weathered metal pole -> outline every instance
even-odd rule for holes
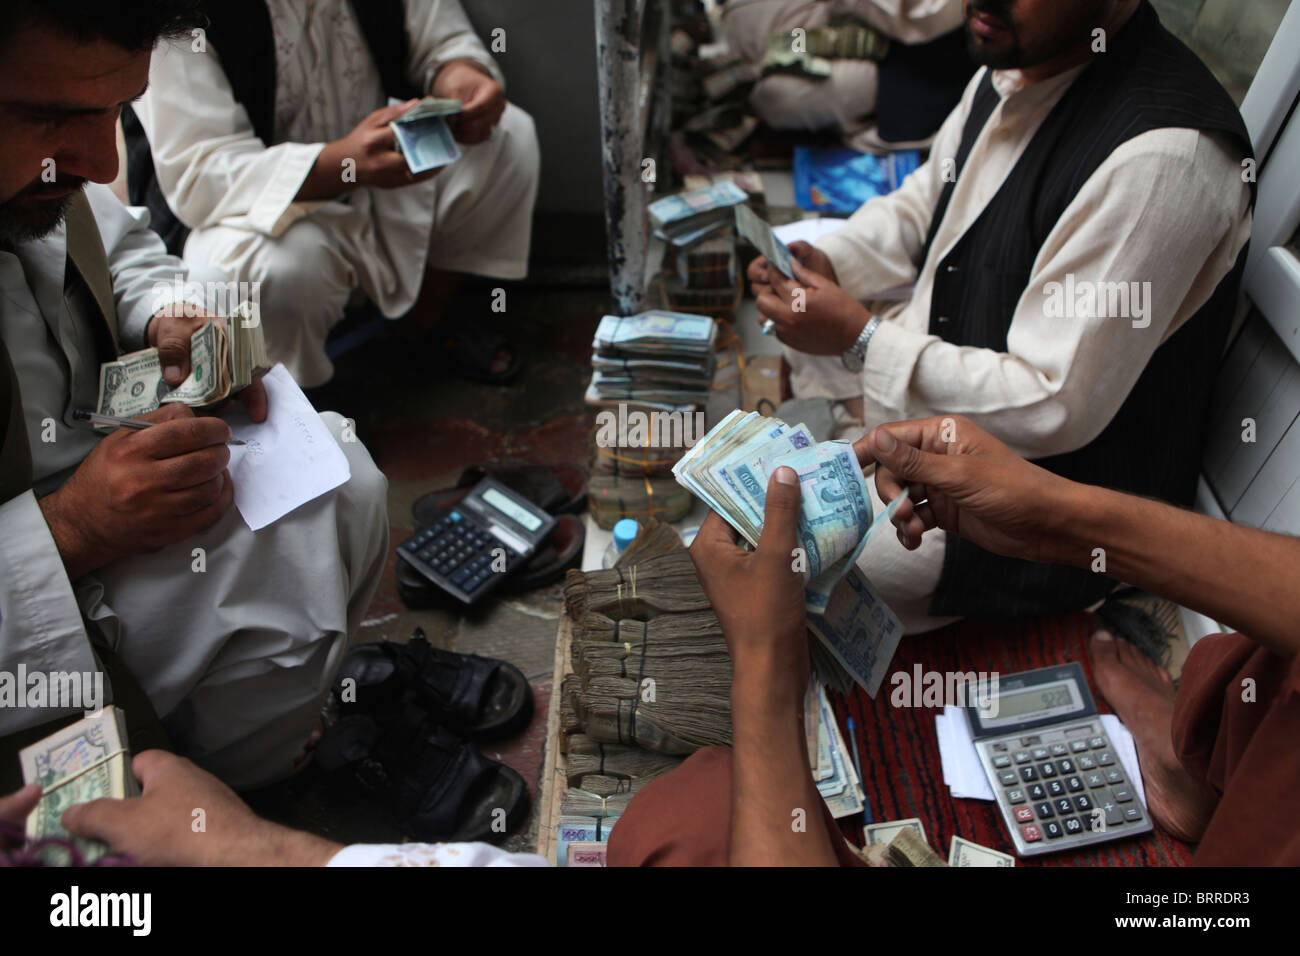
[[[615,312],[625,316],[641,311],[645,298],[645,209],[648,197],[640,176],[643,147],[639,105],[643,16],[644,4],[656,0],[595,0],[595,15],[602,149],[603,182],[611,292]]]

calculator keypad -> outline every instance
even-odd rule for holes
[[[399,550],[416,559],[416,563],[471,597],[492,580],[497,571],[510,569],[519,557],[486,531],[467,520],[457,511],[453,511],[434,524],[423,530],[401,545]],[[499,547],[504,554],[504,569],[500,563],[501,554],[493,554]]]
[[[1144,811],[1122,771],[1105,735],[1092,736],[1011,751],[1011,757],[988,755],[1002,794],[1008,823],[1026,845],[1061,841],[1067,848],[1113,838],[1125,832],[1146,832]],[[1004,754],[1007,748],[1008,741],[997,746]]]

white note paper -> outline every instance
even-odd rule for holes
[[[262,378],[268,396],[268,417],[262,424],[251,423],[240,406],[232,405],[227,418],[234,436],[247,444],[230,446],[229,472],[234,485],[234,503],[253,532],[268,526],[304,504],[340,486],[351,478],[347,459],[327,427],[283,365],[278,364]]]

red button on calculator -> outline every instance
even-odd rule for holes
[[[1042,839],[1041,831],[1037,825],[1028,825],[1021,828],[1023,838],[1027,842],[1036,842]]]
[[[1015,809],[1015,817],[1018,823],[1029,823],[1033,821],[1034,815],[1032,808],[1028,807],[1020,807]]]

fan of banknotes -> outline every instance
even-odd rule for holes
[[[123,417],[132,417],[155,410],[163,404],[177,402],[196,407],[208,406],[223,401],[250,384],[270,368],[260,321],[253,321],[246,305],[232,317],[228,326],[224,320],[210,320],[193,333],[191,340],[191,374],[173,390],[164,381],[158,350],[151,348],[127,354],[101,365],[97,411],[101,414]]]
[[[855,563],[874,530],[887,521],[906,496],[901,496],[874,520],[870,495],[852,444],[841,441],[815,443],[807,427],[734,410],[688,451],[673,469],[674,477],[732,525],[752,545],[757,546],[762,530],[768,480],[779,466],[793,467],[802,489],[797,537],[810,627],[838,663],[874,698],[901,635],[901,624]]]
[[[25,783],[38,783],[42,788],[41,800],[27,819],[26,834],[29,839],[61,838],[70,841],[78,849],[85,864],[93,862],[109,851],[104,844],[71,836],[61,825],[62,815],[70,806],[105,797],[119,798],[138,795],[140,786],[131,772],[124,713],[111,704],[88,716],[21,750],[19,758]]]
[[[707,316],[661,311],[650,311],[631,316],[604,316],[599,323],[593,342],[593,380],[586,396],[590,404],[628,402],[671,409],[686,405],[702,404],[707,400],[715,366],[716,323]]]

